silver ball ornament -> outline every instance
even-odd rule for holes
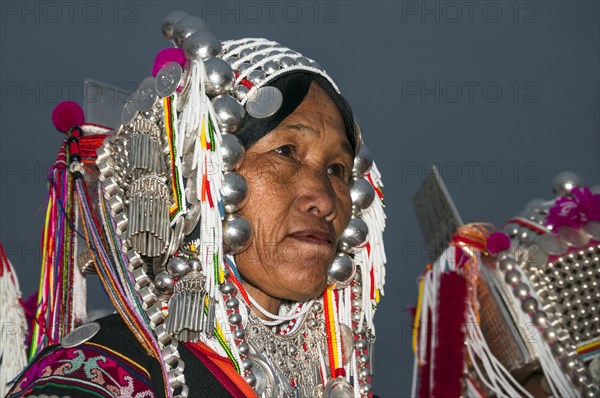
[[[503,259],[498,263],[498,267],[502,272],[506,272],[514,270],[514,269],[517,265],[516,261],[512,258],[508,257],[508,258]]]
[[[219,58],[209,58],[204,61],[206,73],[206,93],[210,98],[218,95],[225,94],[233,88],[235,78],[234,73],[230,65],[225,61]]]
[[[186,12],[177,10],[179,11],[173,11],[167,14],[161,23],[161,28],[164,35],[167,39],[174,41],[173,30],[175,24],[180,20],[188,15]]]
[[[575,173],[566,171],[559,174],[554,178],[552,185],[554,194],[558,196],[563,196],[568,194],[576,187],[582,187],[582,180],[580,176]]]
[[[249,90],[246,86],[242,84],[239,84],[234,87],[232,94],[236,97],[234,98],[238,99],[240,101],[244,100],[247,97]]]
[[[351,180],[349,188],[352,201],[352,207],[354,215],[359,215],[364,210],[368,209],[371,205],[375,197],[375,191],[371,184],[367,180],[363,178],[360,178]]]
[[[233,309],[231,310],[238,308],[239,304],[239,300],[238,299],[234,297],[231,297],[227,299],[225,304],[228,309]]]
[[[357,252],[361,248],[365,246],[368,240],[368,232],[369,232],[367,224],[359,217],[353,217],[343,232],[338,242],[338,248],[342,251],[349,254]]]
[[[228,133],[222,134],[221,153],[223,160],[223,165],[224,171],[231,171],[235,170],[241,166],[245,153],[245,149],[240,142],[238,138],[233,135]]]
[[[337,252],[328,272],[329,277],[331,277],[336,283],[336,288],[346,287],[352,280],[353,276],[356,271],[356,265],[354,261],[351,257],[344,253]]]
[[[223,133],[234,133],[238,128],[245,114],[245,111],[241,104],[234,98],[228,95],[217,95],[212,101],[213,106],[218,120],[219,127]]]
[[[505,275],[505,282],[511,286],[513,286],[519,283],[521,279],[521,276],[519,272],[515,270],[510,270],[512,271],[508,271]]]
[[[293,58],[292,58],[288,56],[284,56],[279,59],[279,65],[283,68],[294,66],[296,63]]]
[[[251,374],[246,375],[244,379],[251,387],[254,387],[256,385],[257,381],[257,380],[254,374],[250,373]]]
[[[174,24],[173,29],[173,33],[172,35],[175,42],[180,48],[186,39],[191,35],[196,32],[202,30],[209,30],[208,26],[201,18],[194,16],[187,15],[181,18]]]
[[[359,152],[355,155],[352,173],[355,178],[362,176],[368,173],[373,163],[373,158],[370,151],[364,143],[362,143]]]
[[[532,297],[529,297],[522,301],[521,306],[522,310],[527,313],[530,314],[535,313],[538,309],[538,304],[536,299]]]
[[[532,320],[535,325],[542,328],[546,326],[548,322],[547,314],[546,313],[542,311],[538,311],[532,315]]]
[[[235,288],[233,284],[229,282],[223,282],[219,287],[221,293],[226,294],[232,294],[235,290]]]
[[[310,66],[311,61],[307,58],[303,56],[302,56],[295,58],[296,64],[306,66]]]
[[[247,77],[245,78],[251,82],[256,85],[260,84],[264,80],[266,76],[264,72],[261,70],[256,69],[249,73]]]
[[[187,262],[184,258],[178,257],[174,257],[170,260],[169,260],[166,267],[169,274],[174,278],[179,279],[186,275],[190,270],[188,266]]]
[[[230,324],[234,325],[239,324],[242,320],[242,318],[240,314],[238,313],[233,313],[228,316],[228,320]]]
[[[195,32],[185,39],[182,48],[188,60],[199,59],[205,60],[209,58],[217,56],[221,51],[221,43],[215,35],[208,31],[199,30]]]
[[[528,297],[529,291],[529,287],[527,284],[523,283],[519,283],[513,288],[513,292],[516,297],[520,299],[524,299]]]
[[[156,291],[161,295],[168,295],[173,293],[174,287],[174,280],[167,272],[163,271],[158,273],[154,279],[154,283]]]
[[[252,67],[253,66],[249,63],[247,62],[243,62],[237,66],[237,72],[241,74],[245,72],[248,69]]]
[[[245,204],[248,198],[247,194],[248,192],[248,186],[243,176],[234,172],[226,172],[224,175],[223,184],[221,188],[221,196],[223,201],[225,212],[230,214],[239,211]]]
[[[188,261],[188,267],[190,271],[197,272],[201,272],[202,270],[202,266],[200,261],[196,259],[192,259]]]
[[[267,61],[262,67],[262,68],[266,75],[269,75],[275,72],[280,69],[280,65],[277,62],[273,61]]]
[[[252,229],[248,220],[236,214],[231,214],[226,217],[223,226],[223,240],[225,252],[229,254],[237,254],[243,251],[249,245],[252,234]]]

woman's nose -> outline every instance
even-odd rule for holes
[[[335,192],[330,182],[329,177],[326,171],[320,171],[314,168],[310,168],[302,171],[296,182],[298,196],[296,201],[301,211],[311,213],[318,217],[330,222],[334,220],[336,216],[336,206]]]

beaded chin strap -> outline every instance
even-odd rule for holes
[[[178,353],[178,342],[203,342],[230,359],[238,371],[260,396],[313,395],[371,397],[370,364],[375,332],[373,316],[383,290],[386,261],[382,237],[385,224],[381,178],[356,125],[356,153],[350,190],[353,205],[351,221],[341,236],[337,253],[329,270],[329,286],[321,297],[291,306],[286,313],[267,314],[274,321],[263,323],[268,326],[289,322],[282,332],[291,334],[307,325],[305,333],[324,336],[324,352],[316,351],[315,360],[321,365],[310,378],[312,390],[285,380],[247,335],[246,328],[252,321],[247,309],[251,305],[261,308],[244,289],[233,256],[247,248],[252,235],[251,223],[236,213],[245,205],[248,187],[242,176],[235,172],[243,162],[244,148],[235,135],[246,112],[256,119],[272,116],[282,104],[282,93],[269,83],[279,76],[296,71],[307,71],[324,77],[338,90],[336,85],[320,66],[310,59],[273,41],[252,38],[220,42],[201,19],[176,11],[166,17],[162,26],[164,34],[176,46],[159,51],[151,75],[145,79],[124,106],[121,128],[98,149],[96,162],[99,170],[98,205],[94,208],[85,182],[80,179],[75,182],[79,199],[78,212],[85,235],[89,257],[118,311],[148,352],[161,360],[167,395],[185,397],[189,394],[184,375],[184,364]],[[272,387],[282,382],[285,387],[276,392]]]

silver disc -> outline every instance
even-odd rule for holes
[[[592,239],[600,241],[600,222],[592,221],[587,223],[584,227],[584,231],[588,233],[591,237]]]
[[[182,74],[183,72],[181,67],[178,63],[174,62],[170,62],[163,66],[160,70],[156,75],[155,84],[155,90],[157,95],[164,98],[174,94],[181,80]]]
[[[200,219],[201,215],[201,206],[200,201],[192,205],[189,210],[185,217],[183,232],[184,235],[189,235],[196,227]]]
[[[87,324],[80,326],[64,336],[60,343],[63,348],[69,348],[77,346],[84,343],[89,340],[97,334],[100,329],[100,324],[96,322],[92,322]]]
[[[324,398],[345,398],[354,396],[354,391],[352,387],[344,378],[338,377],[328,382],[325,387],[325,391]]]
[[[589,242],[590,238],[588,234],[582,229],[577,229],[567,226],[563,226],[559,228],[559,235],[562,240],[568,245],[577,248],[585,246]]]
[[[125,126],[129,124],[134,120],[138,113],[135,102],[129,98],[125,103],[122,111],[121,118],[121,123]]]
[[[271,116],[277,112],[281,106],[283,98],[280,90],[273,86],[265,86],[258,89],[254,95],[247,100],[246,105],[246,110],[252,117],[260,119]]]
[[[146,112],[151,110],[154,105],[157,97],[155,89],[155,79],[153,76],[149,76],[141,83],[137,91],[137,95],[135,97],[135,103],[138,111],[142,112]]]
[[[542,235],[539,241],[538,246],[545,252],[551,255],[560,255],[568,250],[568,246],[557,237],[553,234],[549,233],[545,233],[547,234]]]

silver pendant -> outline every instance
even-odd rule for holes
[[[546,233],[540,237],[538,244],[542,250],[550,255],[560,255],[568,250],[567,244],[562,241],[552,233]]]
[[[343,398],[354,397],[354,388],[344,379],[339,377],[329,381],[325,387],[325,391],[324,398]]]
[[[248,357],[253,363],[252,371],[257,381],[254,387],[254,389],[258,395],[264,398],[269,397],[275,398],[279,396],[279,391],[274,370],[263,355],[250,353]]]
[[[155,83],[155,90],[157,95],[164,98],[169,96],[173,94],[176,90],[180,83],[183,71],[181,67],[178,63],[174,62],[170,62],[162,67],[156,76]]]
[[[62,347],[67,348],[75,347],[86,342],[96,335],[100,329],[100,324],[96,322],[92,322],[78,327],[63,337],[60,343]]]
[[[246,105],[246,110],[252,117],[260,119],[272,116],[274,114],[278,111],[281,106],[283,100],[283,96],[279,89],[273,86],[265,86],[258,89],[254,95],[247,100]]]
[[[589,242],[590,238],[588,234],[581,229],[577,229],[570,227],[566,226],[562,226],[559,230],[559,235],[562,240],[568,245],[577,248],[585,246]]]

